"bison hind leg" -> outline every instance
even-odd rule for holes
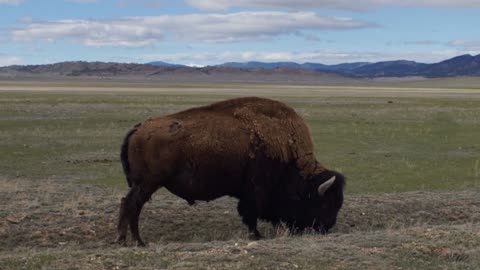
[[[118,235],[117,242],[124,245],[126,244],[126,238],[128,227],[130,227],[131,233],[133,238],[138,246],[145,246],[145,245],[140,236],[139,231],[139,217],[142,209],[146,201],[148,201],[155,190],[146,190],[139,185],[133,184],[133,185],[125,197],[121,201],[120,213],[119,217],[118,230]]]
[[[249,239],[254,240],[258,240],[262,238],[262,236],[257,229],[257,213],[256,206],[255,202],[250,201],[245,199],[240,199],[238,203],[237,208],[239,214],[242,218],[243,224],[247,225],[249,234]]]
[[[116,242],[122,245],[126,245],[126,240],[129,221],[129,211],[127,201],[128,203],[128,198],[131,197],[132,189],[130,189],[126,196],[121,199],[119,218],[117,228],[118,232],[118,236]]]

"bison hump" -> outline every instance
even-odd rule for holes
[[[251,144],[255,151],[261,151],[266,157],[280,161],[284,163],[294,162],[299,169],[301,175],[308,177],[317,173],[320,167],[314,156],[313,144],[309,130],[304,121],[294,110],[282,103],[276,102],[271,104],[259,103],[251,103],[235,109],[233,113],[234,117],[241,121],[244,128],[250,131]]]

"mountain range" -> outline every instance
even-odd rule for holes
[[[475,56],[469,55],[462,55],[436,63],[429,64],[403,60],[378,62],[374,63],[364,62],[345,63],[332,65],[317,63],[276,62],[272,63],[260,62],[230,62],[214,66],[198,67],[192,67],[159,61],[143,64],[73,61],[42,65],[16,65],[4,67],[0,67],[0,78],[31,77],[73,77],[142,79],[169,81],[179,81],[248,82],[307,83],[334,83],[340,79],[344,81],[363,79],[371,79],[389,77],[420,77],[431,78],[465,76],[480,76],[480,55]]]
[[[430,64],[420,63],[413,61],[400,60],[394,61],[386,61],[373,63],[365,62],[344,63],[333,65],[328,65],[316,63],[308,63],[300,64],[293,62],[277,62],[273,63],[257,62],[245,62],[247,63],[231,62],[225,63],[219,66],[242,68],[257,68],[272,69],[281,67],[294,68],[336,73],[340,75],[360,78],[393,77],[405,77],[414,76],[429,77],[433,78],[438,77],[469,76],[480,76],[480,55],[474,56],[466,54],[436,63]]]

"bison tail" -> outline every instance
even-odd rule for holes
[[[127,182],[129,187],[132,187],[132,182],[129,176],[130,174],[130,167],[128,159],[128,155],[129,139],[133,134],[136,130],[136,128],[141,124],[137,124],[133,129],[129,130],[127,134],[125,136],[123,142],[121,146],[121,150],[120,157],[124,174],[125,174]]]

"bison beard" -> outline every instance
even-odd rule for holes
[[[344,177],[339,173],[325,168],[316,160],[310,133],[302,118],[291,108],[280,102],[262,98],[248,97],[228,100],[145,121],[128,132],[121,147],[121,160],[130,190],[121,202],[118,226],[118,242],[125,245],[128,226],[137,245],[145,245],[139,234],[138,222],[140,213],[144,204],[156,190],[163,187],[192,204],[197,200],[207,201],[228,195],[239,199],[237,210],[243,222],[247,225],[251,238],[258,240],[261,236],[257,229],[257,218],[271,222],[274,227],[283,222],[294,232],[301,232],[306,228],[312,228],[318,232],[325,233],[335,224],[337,215],[343,202]]]

